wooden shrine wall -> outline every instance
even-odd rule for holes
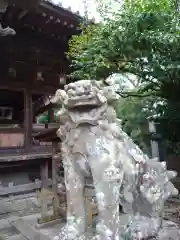
[[[0,133],[0,148],[15,147],[22,147],[24,144],[24,133]]]

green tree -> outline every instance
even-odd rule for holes
[[[116,107],[117,116],[122,120],[122,127],[123,129],[143,150],[144,151],[149,154],[150,153],[149,144],[150,139],[149,137],[148,124],[147,117],[149,116],[149,112],[144,110],[144,106],[145,106],[148,99],[145,98],[139,99],[135,97],[128,97],[120,100]]]
[[[73,38],[70,44],[69,55],[72,60],[73,75],[79,79],[88,78],[104,79],[113,73],[128,74],[130,73],[136,75],[139,85],[132,89],[122,89],[127,91],[125,95],[132,97],[122,100],[117,109],[118,116],[123,119],[125,130],[139,142],[146,130],[139,130],[133,133],[136,123],[141,129],[140,122],[145,118],[148,111],[148,115],[156,113],[156,115],[161,117],[161,129],[164,138],[175,141],[180,140],[180,130],[176,123],[176,128],[171,124],[167,124],[171,118],[180,118],[180,99],[179,95],[180,89],[180,57],[178,53],[180,50],[180,21],[177,1],[169,0],[147,0],[143,1],[137,0],[125,0],[125,1],[120,11],[115,11],[109,7],[110,0],[99,1],[99,9],[104,22],[84,27],[81,35]],[[121,77],[118,82],[122,85],[123,81]],[[141,111],[146,105],[146,113]],[[142,96],[137,99],[131,96]],[[160,98],[162,104],[157,104]],[[113,2],[119,2],[114,0]]]
[[[179,13],[176,11],[175,2],[164,0],[153,1],[149,0],[143,1],[134,1],[126,0],[121,12],[116,13],[112,19],[108,18],[105,23],[87,27],[80,36],[73,38],[70,44],[69,55],[72,59],[73,75],[79,78],[90,78],[103,79],[114,73],[121,73],[125,72],[136,74],[141,82],[141,93],[150,91],[156,95],[165,98],[176,98],[180,88],[179,82],[180,66],[180,57],[177,53],[180,49],[180,26]],[[169,90],[171,88],[171,94]]]

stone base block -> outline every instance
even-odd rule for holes
[[[152,240],[179,240],[180,238],[180,228],[174,222],[168,221],[163,221],[161,227],[159,228],[157,223],[157,219],[151,219],[149,223],[144,220],[144,222],[142,221],[135,221],[133,222],[126,228],[124,233],[120,234],[120,239],[125,240],[147,240],[145,239]]]

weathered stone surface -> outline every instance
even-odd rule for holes
[[[180,239],[180,230],[178,226],[172,222],[168,221],[163,221],[163,223],[162,227],[159,232],[158,235],[157,240],[175,240]]]
[[[67,224],[64,229],[59,235],[58,240],[82,239],[87,226],[86,221],[86,209],[84,203],[84,177],[92,177],[94,185],[99,214],[99,220],[96,227],[98,240],[106,240],[115,239],[121,235],[119,219],[119,202],[127,210],[133,213],[132,220],[129,227],[127,226],[124,231],[129,234],[129,239],[141,239],[158,234],[161,225],[162,213],[164,202],[170,196],[178,193],[170,181],[177,174],[172,171],[167,171],[165,163],[158,162],[157,159],[149,159],[128,136],[122,129],[120,121],[116,118],[116,114],[112,103],[119,98],[115,91],[114,86],[104,86],[102,82],[86,80],[82,80],[67,85],[64,90],[57,91],[53,101],[61,104],[62,108],[57,115],[59,117],[60,127],[57,134],[62,140],[62,157],[64,165],[65,180],[67,197]]]

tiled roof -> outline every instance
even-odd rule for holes
[[[80,12],[79,11],[73,12],[70,6],[68,7],[64,7],[62,2],[57,3],[57,4],[52,1],[54,0],[45,0],[41,3],[43,4],[43,2],[47,4],[52,7],[53,7],[57,10],[66,12],[68,14],[74,15],[74,17],[80,20],[83,20],[84,17],[82,16],[80,16]]]

